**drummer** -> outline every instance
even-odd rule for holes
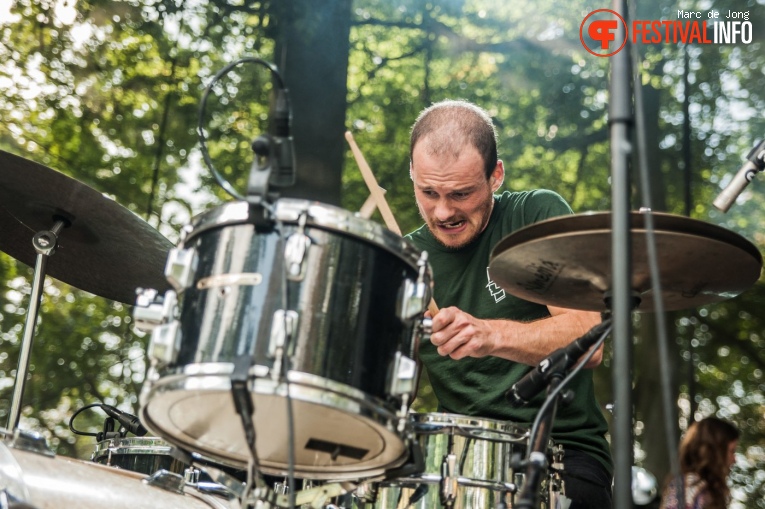
[[[433,271],[434,299],[441,309],[433,319],[431,339],[420,344],[419,357],[427,371],[441,411],[531,425],[544,398],[544,391],[524,407],[512,406],[503,396],[508,389],[551,352],[572,342],[600,322],[600,314],[535,304],[512,296],[490,280],[488,269],[491,250],[503,237],[531,223],[573,212],[560,195],[548,190],[496,193],[505,178],[503,162],[498,159],[495,128],[488,113],[470,102],[448,100],[431,105],[420,114],[412,129],[410,147],[410,176],[413,182],[416,202],[425,224],[407,236],[417,247],[428,252]],[[551,438],[564,447],[565,496],[573,500],[571,509],[606,509],[611,507],[612,462],[606,437],[607,423],[594,396],[592,370],[584,369],[567,386],[574,394],[573,402],[558,407]],[[602,347],[585,367],[595,368],[602,360]]]

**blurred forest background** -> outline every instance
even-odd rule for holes
[[[215,183],[201,159],[196,130],[201,93],[216,72],[240,57],[256,56],[278,65],[291,92],[299,182],[287,195],[313,199],[357,211],[369,194],[342,134],[351,129],[405,232],[420,225],[408,175],[408,133],[420,109],[443,98],[464,98],[485,107],[496,120],[507,177],[503,189],[550,188],[562,194],[577,212],[609,210],[608,61],[585,51],[578,33],[584,15],[607,4],[580,0],[562,4],[546,0],[293,0],[289,1],[109,0],[0,0],[0,148],[64,173],[102,192],[146,220],[174,243],[191,216],[231,199]],[[765,184],[755,181],[726,215],[710,205],[740,166],[754,141],[765,135],[765,11],[762,0],[645,0],[631,14],[638,19],[676,19],[676,10],[748,11],[755,39],[751,44],[703,45],[665,44],[639,47],[638,80],[643,95],[653,208],[717,224],[743,235],[762,249],[765,244]],[[136,414],[144,374],[147,337],[132,330],[131,308],[47,278],[20,427],[41,431],[60,454],[88,458],[96,442],[72,435],[67,422],[74,411],[98,400]],[[721,303],[667,315],[679,411],[678,434],[694,419],[712,414],[731,420],[743,431],[733,476],[735,508],[765,508],[765,378],[765,285],[760,282],[740,296]],[[241,190],[252,162],[250,141],[267,129],[271,80],[265,68],[243,64],[214,87],[205,115],[210,154],[219,171]],[[659,395],[658,362],[654,316],[635,315],[635,460],[662,480],[669,468]],[[7,420],[33,270],[0,252],[0,423]],[[597,388],[603,409],[612,402],[609,356],[597,370]],[[78,427],[99,431],[104,416],[91,411],[78,418]],[[413,408],[431,412],[436,406],[426,386]],[[632,209],[644,203],[636,184]]]

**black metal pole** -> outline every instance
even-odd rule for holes
[[[530,450],[527,459],[524,485],[513,505],[513,509],[536,509],[540,507],[539,503],[540,487],[543,474],[547,471],[548,467],[546,453],[554,419],[556,414],[558,401],[560,400],[560,395],[556,395],[553,403],[547,410],[540,422],[536,435],[529,437]],[[547,391],[548,397],[561,382],[563,378],[562,374],[558,376],[553,376],[550,380]]]
[[[631,478],[633,440],[632,435],[632,332],[631,315],[633,304],[631,278],[631,243],[629,218],[630,208],[630,191],[629,160],[632,149],[630,134],[633,118],[629,39],[623,48],[611,57],[609,115],[611,154],[612,202],[612,260],[613,282],[610,306],[613,318],[613,357],[612,372],[614,392],[614,417],[612,435],[612,446],[614,461],[614,509],[632,509]],[[627,19],[626,0],[613,0],[612,9]],[[625,40],[628,36],[620,23],[616,41]]]

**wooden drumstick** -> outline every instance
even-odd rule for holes
[[[374,210],[378,207],[374,198],[371,193],[359,210],[359,216],[365,219],[370,219],[370,218],[374,212]],[[381,188],[382,193],[385,194],[387,190]]]
[[[365,182],[380,211],[386,226],[392,231],[401,236],[402,234],[400,229],[375,178],[370,168],[355,141],[351,132],[346,130],[345,136],[350,146]]]
[[[371,195],[375,201],[386,225],[390,230],[401,236],[402,234],[400,229],[384,196],[384,193],[378,184],[376,179],[364,157],[356,143],[351,131],[346,131],[345,135],[362,175]],[[433,317],[440,311],[432,297],[427,307]]]

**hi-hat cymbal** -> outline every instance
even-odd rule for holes
[[[28,265],[34,266],[37,254],[32,243],[33,236],[39,231],[50,230],[58,219],[63,218],[69,225],[59,232],[58,247],[47,263],[46,274],[78,288],[106,298],[130,304],[134,304],[136,287],[151,288],[163,291],[170,287],[164,277],[164,267],[168,250],[173,246],[166,238],[142,219],[124,207],[88,186],[61,173],[34,162],[0,150],[0,250]]]
[[[606,299],[612,287],[611,240],[611,213],[604,212],[559,217],[533,224],[505,237],[493,249],[489,269],[492,280],[509,293],[525,300],[558,307],[596,311],[607,311]],[[760,275],[763,259],[754,245],[739,235],[721,227],[682,216],[662,213],[653,213],[661,293],[665,310],[687,309],[737,296],[755,283]],[[630,230],[632,261],[632,288],[639,301],[636,311],[652,311],[655,297],[651,284],[646,245],[645,213],[631,212],[630,217]]]

